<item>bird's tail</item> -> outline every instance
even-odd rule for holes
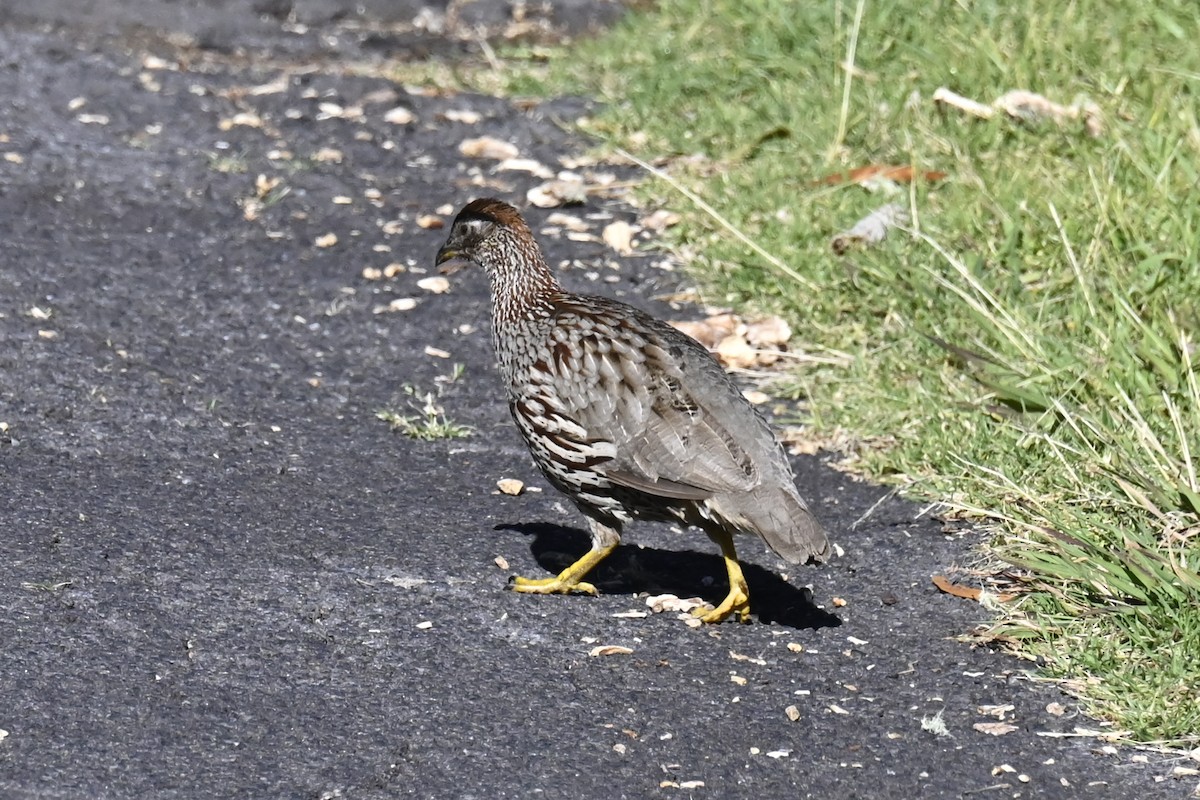
[[[823,562],[829,555],[830,545],[826,532],[796,492],[783,487],[762,487],[738,498],[736,513],[732,514],[726,503],[721,503],[723,514],[749,532],[757,532],[776,554],[790,563]]]

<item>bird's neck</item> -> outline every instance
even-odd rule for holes
[[[510,324],[525,320],[544,318],[551,310],[553,297],[561,292],[561,286],[545,264],[541,263],[533,268],[516,269],[506,273],[498,271],[492,273],[492,315],[494,323],[501,325]]]

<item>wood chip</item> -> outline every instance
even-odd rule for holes
[[[735,674],[730,674],[730,681],[740,686],[744,686],[747,684],[747,680],[745,677]]]
[[[1066,713],[1066,708],[1061,704],[1056,702],[1048,703],[1045,708],[1046,712],[1054,716],[1059,717]],[[1196,752],[1200,752],[1200,748],[1197,748]]]
[[[497,165],[497,171],[518,171],[527,172],[541,179],[546,179],[553,178],[555,173],[550,169],[536,160],[521,158],[510,158],[503,161]]]
[[[459,153],[468,157],[502,161],[508,159],[516,158],[519,154],[518,148],[510,143],[491,137],[485,136],[463,140],[459,146]]]
[[[446,359],[450,357],[450,353],[442,349],[431,346],[426,346],[423,352],[427,355],[438,358]]]
[[[1018,730],[1018,727],[1009,723],[999,722],[992,723],[984,722],[973,724],[973,729],[981,733],[996,736],[1005,735],[1014,731]]]
[[[623,612],[618,612],[611,615],[615,618],[632,619],[645,618],[649,616],[649,612],[638,610],[630,610]]]
[[[443,294],[449,291],[450,287],[449,280],[442,276],[431,276],[418,280],[417,287],[434,294]]]
[[[625,655],[632,654],[633,650],[627,647],[615,645],[605,645],[592,648],[588,654],[592,657],[600,657],[616,655]]]
[[[384,114],[384,120],[390,124],[405,125],[414,122],[416,118],[412,111],[403,107],[396,107],[391,109]]]
[[[790,721],[795,722],[799,720],[801,716],[800,712],[797,706],[793,705],[789,705],[784,710],[785,714]]]
[[[515,496],[520,495],[524,489],[524,483],[520,480],[508,478],[497,480],[497,486],[500,492],[506,495]]]
[[[765,666],[767,662],[762,658],[750,656],[738,653],[730,649],[729,655],[733,660],[747,662],[762,666]]]
[[[625,256],[631,255],[634,251],[633,244],[633,239],[636,229],[627,222],[620,220],[608,224],[604,229],[602,236],[605,243],[619,254]]]
[[[218,121],[218,129],[222,131],[228,131],[237,126],[255,128],[261,128],[263,124],[261,117],[251,112],[241,112],[231,117],[222,119]]]
[[[977,706],[977,713],[987,716],[994,716],[999,720],[1003,721],[1008,713],[1015,710],[1015,706],[1011,704],[1002,704],[986,705]]]
[[[417,304],[417,300],[413,298],[404,297],[406,298],[397,298],[392,300],[385,306],[377,306],[372,313],[400,312],[412,310]]]
[[[705,605],[704,601],[699,598],[690,598],[684,599],[672,594],[662,594],[647,597],[645,603],[654,613],[673,612],[690,612]]]
[[[318,237],[314,241],[314,245],[319,248],[328,248],[337,244],[338,238],[336,234],[332,233],[328,233]]]
[[[546,222],[550,225],[558,226],[572,232],[586,232],[590,229],[588,223],[578,217],[560,212],[553,212],[547,218]]]
[[[447,111],[441,116],[448,121],[466,124],[476,124],[482,119],[482,115],[472,110],[464,109],[452,109]]]
[[[789,651],[796,653],[800,653],[804,652],[804,648],[802,644],[794,642],[789,642],[786,646]]]
[[[494,562],[499,569],[503,571],[508,571],[510,568],[509,562],[502,556],[497,556],[494,560]]]
[[[434,215],[420,215],[416,220],[416,224],[423,229],[441,229],[445,227],[445,222],[441,217]]]
[[[419,629],[426,630],[432,628],[434,624],[432,621],[422,621],[415,626]]]
[[[324,147],[316,151],[312,157],[314,161],[322,163],[329,163],[340,164],[344,159],[344,153],[340,150],[334,148]]]

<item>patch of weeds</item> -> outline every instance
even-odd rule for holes
[[[435,378],[436,392],[422,392],[411,384],[403,384],[402,391],[411,399],[407,402],[408,412],[391,409],[382,409],[376,412],[376,417],[388,423],[393,430],[413,439],[424,441],[465,438],[473,432],[472,427],[450,421],[438,401],[445,386],[451,385],[461,378],[465,370],[464,365],[455,363],[450,374]]]

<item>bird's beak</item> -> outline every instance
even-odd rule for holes
[[[453,274],[468,266],[469,262],[466,258],[462,257],[459,251],[448,244],[439,249],[435,261],[435,265],[442,274]]]

